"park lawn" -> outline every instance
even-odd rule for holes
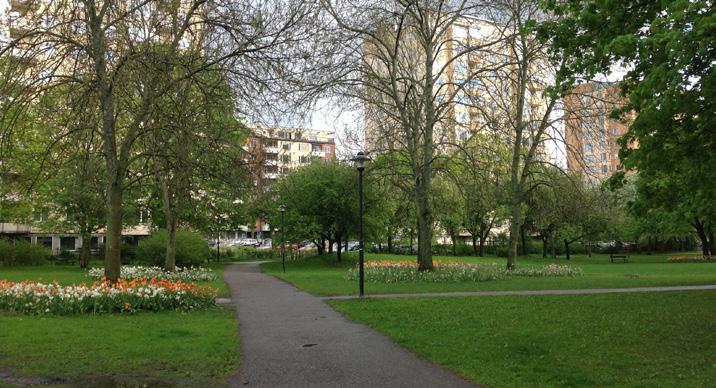
[[[477,383],[497,387],[585,386],[674,387],[712,386],[716,378],[716,361],[713,356],[716,345],[716,291],[690,291],[684,292],[552,296],[470,297],[450,298],[403,298],[330,301],[331,305],[351,319],[368,324],[417,354],[452,370]]]
[[[608,288],[716,284],[716,263],[667,263],[666,258],[670,255],[630,255],[628,263],[611,263],[607,255],[594,255],[590,258],[583,255],[575,255],[569,262],[562,258],[554,260],[535,257],[519,258],[518,265],[543,265],[551,263],[567,264],[580,267],[585,272],[583,277],[552,277],[537,278],[523,277],[494,281],[479,282],[431,283],[424,282],[388,284],[380,283],[365,283],[366,294],[387,293],[469,291],[518,290]],[[262,271],[279,277],[302,289],[317,295],[344,295],[357,293],[357,282],[346,280],[345,276],[348,269],[355,265],[355,253],[344,256],[343,263],[337,263],[334,256],[327,255],[286,262],[286,273],[282,273],[280,262],[261,263]],[[472,263],[497,263],[502,266],[506,259],[495,257],[456,257],[436,256],[435,260],[451,260]],[[367,253],[366,260],[414,260],[414,257],[394,255]]]
[[[26,280],[34,280],[44,282],[51,282],[56,280],[61,284],[65,285],[85,283],[90,284],[96,280],[87,276],[87,270],[83,270],[76,265],[60,265],[48,264],[40,266],[0,266],[0,280],[7,280],[16,282]],[[212,269],[217,276],[216,280],[209,282],[198,282],[199,285],[206,285],[218,288],[220,297],[228,297],[229,293],[228,287],[222,279],[223,271],[227,263],[212,263],[203,265]],[[92,267],[101,267],[102,263],[98,261],[90,263]]]
[[[134,315],[34,316],[0,313],[0,371],[5,371],[14,377],[35,378],[39,376],[78,386],[153,386],[157,385],[206,386],[220,384],[238,365],[238,344],[237,327],[233,311],[218,307],[211,310],[184,312],[141,313]]]
[[[234,311],[221,307],[187,312],[145,312],[132,315],[109,314],[97,315],[57,316],[52,315],[34,316],[0,312],[0,386],[4,385],[2,375],[20,379],[23,385],[44,384],[48,381],[80,386],[202,386],[222,385],[228,375],[236,371],[239,357],[239,342]],[[73,284],[91,281],[79,267],[47,265],[34,267],[0,267],[0,279],[17,281],[28,279],[58,280],[61,284]],[[201,283],[220,288],[222,295],[228,295],[228,288],[221,278],[225,264],[210,264],[219,277],[216,281]]]

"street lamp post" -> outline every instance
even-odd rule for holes
[[[363,228],[364,204],[363,181],[363,176],[366,161],[371,160],[362,152],[358,152],[356,156],[350,160],[354,161],[359,174],[358,186],[359,194],[359,297],[364,298],[364,241]]]
[[[279,206],[279,210],[281,214],[281,234],[282,236],[281,247],[282,269],[285,274],[285,233],[284,218],[284,214],[286,209],[286,205],[282,204]]]

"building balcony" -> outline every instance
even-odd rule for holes
[[[324,158],[326,157],[326,153],[322,151],[311,151],[311,156],[315,156],[319,157]]]
[[[23,224],[9,223],[0,223],[0,234],[27,234],[31,233],[32,229],[30,225]]]
[[[278,179],[279,175],[279,173],[264,173],[263,177],[266,179]]]
[[[278,160],[274,159],[268,159],[264,161],[264,165],[267,166],[277,166],[278,164]]]
[[[279,152],[279,148],[277,147],[270,147],[266,146],[268,147],[264,147],[264,149],[263,149],[265,153],[274,153],[278,154]]]

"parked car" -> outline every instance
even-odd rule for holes
[[[258,240],[253,238],[247,238],[239,241],[239,245],[242,246],[249,246],[256,247],[260,246],[260,244]]]

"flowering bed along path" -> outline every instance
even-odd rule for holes
[[[510,277],[575,277],[584,275],[581,268],[564,265],[552,264],[541,266],[525,266],[510,270],[501,265],[495,263],[487,264],[471,264],[452,261],[434,261],[435,270],[431,272],[420,272],[416,262],[404,260],[399,261],[381,260],[371,260],[366,262],[364,268],[366,281],[374,283],[427,282],[479,282],[504,279]],[[350,268],[346,276],[346,280],[355,280],[358,276],[358,268]]]
[[[155,279],[178,280],[186,282],[207,281],[211,281],[216,280],[216,276],[210,269],[201,267],[177,267],[175,272],[165,271],[163,268],[155,266],[122,266],[120,272],[120,277],[127,280],[140,279]],[[88,271],[89,278],[101,279],[104,274],[104,268],[93,268]]]
[[[56,282],[47,284],[30,281],[16,282],[0,280],[0,311],[5,311],[36,314],[56,314],[60,315],[90,313],[132,313],[140,311],[190,310],[215,306],[217,290],[212,287],[198,285],[181,281],[148,279],[120,280],[114,285],[107,281],[98,281],[91,285],[77,285],[63,286]]]
[[[716,257],[698,256],[688,255],[690,256],[671,256],[667,258],[667,263],[716,263]]]

